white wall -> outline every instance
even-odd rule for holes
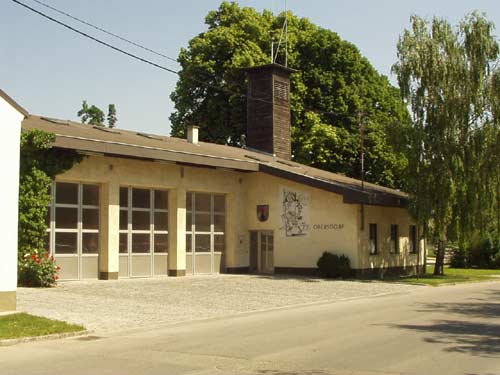
[[[0,292],[10,292],[16,290],[17,282],[17,245],[18,223],[18,200],[19,178],[19,155],[21,123],[25,117],[0,96],[0,123],[2,134],[0,138],[0,156],[2,176],[2,182],[0,185],[0,207],[1,217],[0,222],[4,234],[0,248]]]

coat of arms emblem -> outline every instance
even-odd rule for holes
[[[257,217],[260,222],[264,222],[268,220],[269,216],[269,205],[257,205]]]

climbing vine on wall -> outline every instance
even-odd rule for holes
[[[50,189],[52,179],[57,175],[69,169],[75,164],[81,161],[82,156],[73,150],[63,150],[52,147],[56,135],[38,130],[30,130],[21,133],[20,152],[19,218],[18,231],[18,279],[20,284],[32,286],[46,286],[55,282],[56,266],[52,267],[53,271],[47,272],[47,263],[51,259],[47,256],[45,242],[47,226],[46,221],[47,210],[51,200]],[[40,262],[28,262],[29,259],[33,260],[40,259]]]

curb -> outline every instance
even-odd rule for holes
[[[17,344],[47,340],[52,340],[89,335],[93,331],[84,330],[82,331],[52,334],[40,336],[34,336],[18,338],[10,339],[0,339],[0,347],[16,345]]]

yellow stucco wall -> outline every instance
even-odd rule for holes
[[[247,219],[250,230],[274,230],[275,248],[275,266],[284,267],[314,268],[318,259],[324,251],[328,251],[346,255],[350,258],[352,267],[357,267],[358,240],[357,235],[357,206],[344,204],[340,195],[332,193],[261,173],[250,175],[246,184],[248,189]],[[308,195],[309,214],[307,220],[309,228],[306,235],[300,236],[286,236],[283,226],[282,213],[283,199],[282,195],[283,189],[294,191]],[[260,222],[257,218],[256,205],[269,204],[270,209],[268,222]]]
[[[365,206],[365,227],[360,236],[360,245],[359,249],[360,253],[360,268],[401,267],[415,266],[417,263],[417,255],[409,253],[409,237],[410,225],[415,224],[409,215],[406,209],[391,207],[387,207]],[[378,228],[378,251],[376,255],[369,255],[369,223],[376,223]],[[390,248],[391,231],[391,224],[399,224],[399,244],[400,254],[392,254]],[[419,264],[423,265],[424,257],[423,251],[421,251]],[[423,247],[423,240],[421,243],[421,250]]]
[[[415,266],[417,263],[417,254],[409,254],[409,226],[415,224],[408,213],[406,209],[390,207],[364,206],[365,223],[364,230],[360,231],[359,262],[359,268],[378,268]],[[369,255],[369,223],[376,223],[378,228],[378,251],[376,255]],[[390,248],[390,228],[391,224],[395,224],[399,225],[399,242],[400,254],[391,253]],[[424,256],[422,250],[419,264],[423,265]]]
[[[224,264],[228,267],[249,267],[249,230],[270,230],[274,232],[274,259],[275,267],[315,268],[317,260],[324,250],[347,255],[353,268],[364,268],[398,266],[416,262],[416,255],[407,256],[409,217],[405,209],[365,206],[365,230],[360,232],[360,205],[344,204],[340,195],[314,188],[262,173],[244,173],[221,169],[200,168],[164,163],[92,155],[85,158],[82,162],[58,177],[57,180],[74,182],[97,183],[101,185],[101,243],[100,270],[106,272],[118,272],[118,223],[119,219],[118,194],[119,186],[127,186],[170,190],[170,236],[169,265],[171,269],[185,269],[185,191],[226,194],[227,209],[226,222],[226,248]],[[305,236],[286,236],[283,227],[282,213],[283,189],[299,192],[307,196],[308,214],[307,218],[308,230]],[[389,254],[389,229],[391,223],[400,224],[401,254],[397,255]],[[371,257],[368,250],[368,225],[375,221],[379,227],[379,254]],[[261,223],[257,218],[256,205],[270,205],[269,220]],[[177,257],[173,254],[172,247],[178,248]],[[178,226],[174,225],[175,220],[180,221]]]

